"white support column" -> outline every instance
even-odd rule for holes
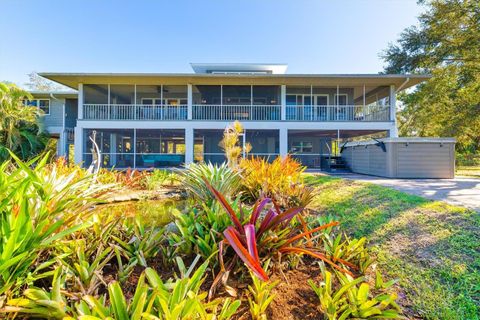
[[[281,85],[281,119],[282,121],[286,120],[286,85]]]
[[[366,101],[366,87],[364,83],[363,88],[363,107],[365,111]]]
[[[193,110],[192,112],[193,104],[193,99],[192,84],[187,84],[187,118],[188,120],[192,120]]]
[[[78,90],[78,119],[83,119],[83,112],[84,96],[83,87],[83,83],[79,83]]]
[[[398,137],[398,132],[396,116],[396,94],[395,85],[390,85],[390,93],[389,97],[390,109],[390,119],[393,123],[392,124],[392,128],[389,133],[390,138],[391,137]]]
[[[194,132],[192,127],[187,127],[185,130],[185,164],[187,165],[194,162]]]
[[[110,155],[110,164],[114,166],[117,166],[117,137],[118,139],[117,134],[113,133],[111,134],[110,135],[110,151],[109,149]]]
[[[59,140],[57,144],[57,156],[65,156],[66,154],[66,147],[67,137],[65,125],[66,117],[66,108],[65,103],[63,103],[62,108],[62,128],[61,132],[59,136]]]
[[[134,128],[134,132],[133,145],[133,166],[135,170],[136,168],[136,153],[137,137],[137,130],[138,129]]]
[[[287,156],[288,152],[288,129],[286,128],[280,128],[279,131],[279,152],[281,157],[283,157]]]
[[[339,118],[339,93],[340,95],[339,89],[339,85],[337,85],[336,94],[336,120],[340,119]]]
[[[57,145],[56,156],[58,157],[62,157],[64,155],[63,152],[64,148],[62,147],[64,142],[64,132],[62,131],[59,135],[59,140],[58,138]]]
[[[74,136],[74,160],[76,164],[81,164],[83,161],[83,155],[84,151],[83,149],[84,143],[83,138],[83,129],[84,128],[76,126],[74,130],[75,131]]]

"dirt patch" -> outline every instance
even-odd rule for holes
[[[313,319],[319,319],[321,315],[317,308],[318,302],[318,298],[307,282],[310,279],[317,283],[322,279],[320,270],[317,263],[300,266],[294,270],[284,272],[285,278],[279,273],[272,275],[272,280],[281,280],[280,284],[275,288],[274,293],[276,296],[269,308],[268,313],[268,318],[281,320],[294,319],[302,319],[306,320]]]

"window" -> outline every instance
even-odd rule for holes
[[[43,114],[49,115],[50,113],[50,100],[43,99],[39,99],[38,101],[38,105],[41,111],[42,110],[45,113]]]
[[[161,105],[161,99],[159,98],[142,98],[141,101],[142,104],[145,105]]]
[[[36,107],[43,111],[43,112],[45,115],[49,115],[50,113],[50,100],[48,99],[36,99],[32,100],[26,100],[24,103],[25,106]]]
[[[289,152],[296,153],[311,153],[313,150],[313,143],[311,142],[299,141],[292,143],[291,151]]]
[[[347,94],[338,94],[340,95],[335,94],[335,97],[334,104],[337,105],[337,101],[338,101],[338,105],[347,105]]]

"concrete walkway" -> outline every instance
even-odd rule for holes
[[[480,179],[463,177],[458,177],[454,179],[391,179],[379,177],[349,173],[345,174],[334,175],[342,178],[368,182],[384,186],[393,188],[397,190],[424,197],[429,199],[443,201],[454,205],[466,207],[480,212]]]

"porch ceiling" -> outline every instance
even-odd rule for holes
[[[199,85],[272,85],[306,85],[335,87],[338,85],[343,86],[363,88],[364,85],[373,88],[385,86],[394,85],[398,88],[403,84],[402,89],[406,89],[430,78],[430,75],[372,74],[258,74],[254,75],[250,74],[172,74],[150,73],[39,73],[41,76],[67,86],[71,88],[78,89],[79,83],[89,84],[127,84],[150,85],[160,84],[171,85],[184,85],[188,84]],[[407,83],[404,82],[408,79]]]
[[[303,136],[325,138],[337,138],[337,130],[288,130],[288,134],[292,136],[302,137]],[[376,133],[385,132],[385,130],[340,130],[340,138],[350,138],[355,137],[372,134]]]

